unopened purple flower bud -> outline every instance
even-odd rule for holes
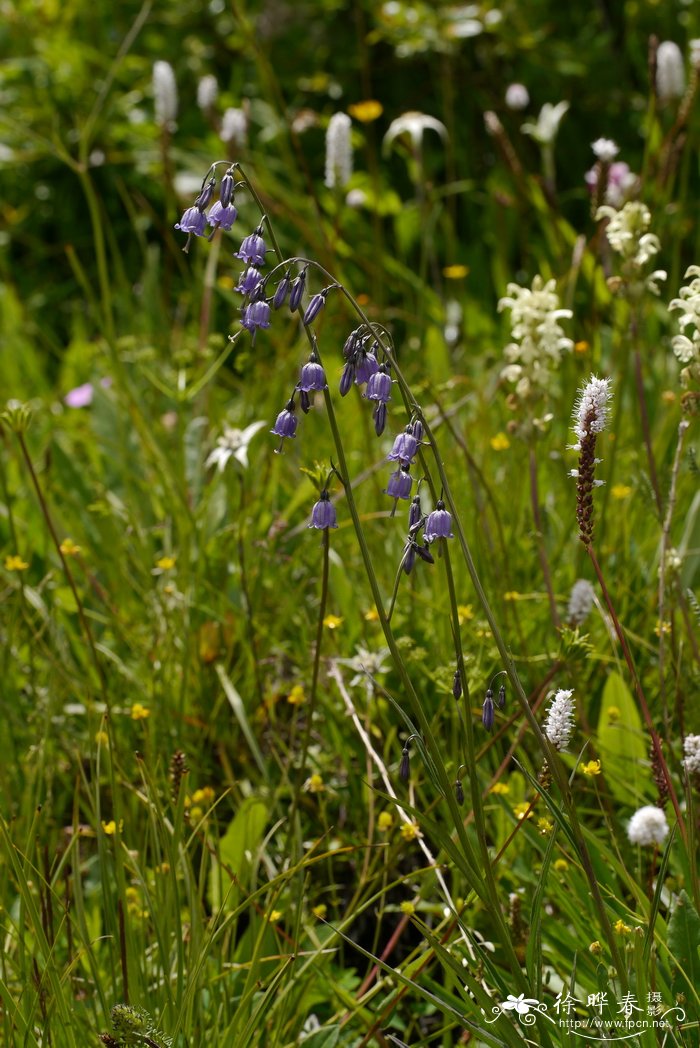
[[[395,438],[393,446],[388,458],[391,461],[412,462],[417,450],[418,443],[412,432],[412,427],[408,426],[405,432],[400,434]]]
[[[399,776],[402,781],[406,783],[409,779],[410,771],[410,756],[408,743],[406,743],[402,750],[402,755],[399,770]]]
[[[421,557],[421,559],[427,563],[434,564],[434,558],[427,543],[424,543],[422,546],[416,543],[416,554]]]
[[[311,401],[308,392],[304,390],[300,390],[299,395],[299,400],[300,406],[302,410],[305,414],[309,413],[311,406]]]
[[[307,270],[306,266],[297,276],[292,283],[289,300],[289,308],[292,313],[296,312],[300,306],[304,292],[306,283]]]
[[[499,709],[503,709],[505,707],[506,699],[506,689],[504,684],[501,684],[498,693],[496,704]]]
[[[282,306],[286,300],[291,284],[289,270],[284,275],[282,279],[278,284],[272,300],[272,307],[276,310]]]
[[[487,731],[491,731],[494,723],[494,707],[492,690],[489,688],[486,693],[485,699],[482,708],[482,724]]]
[[[379,366],[379,370],[369,378],[367,385],[367,389],[364,395],[369,399],[375,400],[386,404],[391,398],[392,381],[385,364]]]
[[[462,806],[465,800],[463,787],[461,779],[457,779],[454,786],[455,790],[455,797],[458,805]]]
[[[459,700],[462,694],[462,681],[459,669],[454,672],[453,680],[452,693],[455,700]]]
[[[438,500],[435,510],[428,515],[426,522],[424,535],[427,541],[431,542],[438,538],[448,538],[453,537],[451,530],[451,515],[445,508],[443,500]]]
[[[379,365],[375,355],[371,353],[365,353],[363,349],[360,354],[356,366],[355,380],[358,386],[368,382],[371,377],[379,371]]]
[[[356,347],[362,330],[359,328],[352,331],[345,341],[342,352],[343,356],[346,360],[351,358],[355,352]]]
[[[319,391],[327,388],[326,376],[323,367],[317,360],[315,353],[312,353],[308,362],[302,366],[298,388],[303,391]]]
[[[220,184],[220,201],[223,207],[225,208],[232,204],[235,185],[233,174],[233,169],[229,169],[222,178]]]
[[[413,498],[410,504],[408,522],[409,532],[413,532],[419,529],[423,518],[420,500],[420,496],[417,493]]]
[[[219,228],[226,231],[230,230],[238,215],[237,209],[231,204],[224,206],[220,201],[216,201],[211,208],[207,218],[208,224],[215,228]]]
[[[401,565],[405,574],[409,575],[414,567],[416,555],[416,543],[411,539],[409,539],[404,548],[404,553],[402,563]]]
[[[325,305],[326,301],[326,297],[329,289],[325,289],[314,295],[311,299],[304,313],[302,320],[304,325],[309,325],[314,321]]]
[[[256,266],[264,265],[267,248],[264,240],[262,236],[262,228],[258,227],[254,232],[243,239],[240,249],[234,256],[239,258],[249,264]]]
[[[423,423],[419,420],[415,420],[412,424],[411,430],[414,437],[419,444],[422,440],[423,432]]]
[[[355,365],[350,361],[344,366],[339,385],[339,391],[341,396],[346,396],[352,386],[355,373]]]
[[[329,492],[324,489],[321,493],[319,500],[316,502],[312,510],[311,522],[307,527],[319,529],[337,528],[337,519],[335,507],[330,500]]]
[[[373,417],[375,432],[378,437],[381,436],[385,428],[387,415],[387,408],[386,403],[377,403],[373,412]]]
[[[262,277],[258,269],[251,265],[239,278],[238,284],[235,288],[235,291],[251,296],[260,285],[262,281]]]
[[[384,493],[395,499],[409,499],[413,480],[406,465],[390,475],[388,485]]]
[[[276,449],[277,453],[281,452],[284,439],[296,437],[297,419],[295,413],[295,406],[293,397],[278,415],[271,433],[281,438],[278,448]]]
[[[250,303],[244,307],[241,322],[242,326],[253,333],[259,328],[265,329],[270,327],[270,306],[265,302],[261,300]]]
[[[204,235],[206,224],[206,215],[195,206],[186,209],[180,220],[173,228],[178,229],[191,235],[200,236]]]
[[[209,204],[213,195],[215,184],[215,179],[211,178],[207,184],[202,189],[194,202],[194,206],[198,208],[199,210],[204,211]]]

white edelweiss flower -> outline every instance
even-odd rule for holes
[[[409,134],[414,150],[420,149],[424,135],[427,130],[432,130],[439,134],[443,141],[447,140],[448,134],[445,125],[434,117],[415,111],[408,111],[392,121],[383,139],[384,146],[387,150],[392,142],[402,134]]]
[[[607,163],[611,163],[619,152],[619,148],[613,140],[601,137],[592,143],[591,147],[596,157],[600,160]]]
[[[257,421],[252,423],[243,430],[236,429],[226,426],[222,434],[218,439],[217,445],[209,455],[205,463],[206,468],[215,465],[219,471],[223,471],[231,457],[237,460],[245,469],[248,465],[248,447],[254,435],[267,424],[262,421]]]
[[[325,175],[325,184],[327,188],[344,187],[352,176],[353,156],[351,138],[351,119],[346,113],[337,112],[330,119],[326,134]]]
[[[633,815],[628,824],[627,833],[631,843],[644,846],[661,845],[669,832],[669,828],[665,813],[662,809],[652,805],[648,805],[641,808]]]
[[[544,733],[555,748],[560,751],[564,750],[568,747],[573,730],[573,723],[574,703],[572,699],[573,691],[560,689],[554,695],[544,727]]]
[[[558,132],[561,121],[569,108],[569,103],[564,100],[554,105],[546,102],[542,107],[536,121],[523,124],[521,128],[522,132],[529,135],[541,144],[545,145],[552,144]]]

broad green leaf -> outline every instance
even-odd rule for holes
[[[697,1018],[698,1010],[690,988],[697,989],[700,985],[700,918],[685,890],[682,890],[672,913],[668,927],[668,947],[673,959],[678,967],[673,980],[674,994],[683,996],[686,1003],[686,1011],[689,1005],[693,1011],[687,1012],[687,1018]]]
[[[636,808],[651,785],[651,775],[648,765],[648,747],[647,738],[635,700],[624,681],[615,671],[609,675],[604,689],[598,725],[598,748],[602,764],[602,768],[611,791],[617,800]]]
[[[257,863],[257,851],[263,836],[268,817],[268,809],[264,801],[256,797],[248,797],[243,801],[238,812],[229,825],[219,844],[219,858],[213,859],[209,877],[208,898],[212,909],[217,909],[223,904],[226,910],[234,909],[239,900],[239,884],[245,891],[251,887],[251,876]],[[230,879],[228,870],[236,877],[236,883],[229,891]]]

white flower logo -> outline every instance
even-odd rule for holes
[[[532,1007],[536,1007],[540,1002],[536,999],[526,998],[524,994],[520,994],[518,997],[508,994],[506,1001],[502,1002],[500,1006],[503,1011],[514,1011],[519,1015],[527,1015]]]

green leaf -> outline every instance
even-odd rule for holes
[[[612,672],[609,676],[604,688],[598,725],[598,749],[601,758],[602,768],[611,791],[617,800],[634,807],[638,806],[651,788],[651,777],[648,766],[648,744],[636,703],[627,686],[618,673]],[[611,709],[617,711],[613,717],[610,713]]]
[[[263,836],[268,817],[267,805],[261,798],[249,797],[244,800],[220,841],[218,858],[213,858],[209,878],[208,897],[212,910],[223,906],[227,910],[233,910],[239,902],[239,886],[246,891],[251,887],[252,874],[257,863],[257,851]],[[236,882],[230,890],[229,870],[235,876]]]
[[[323,1028],[316,1031],[309,1036],[303,1039],[303,1045],[307,1048],[335,1048],[339,1041],[340,1035],[340,1026],[335,1025],[329,1027]]]
[[[700,986],[700,918],[685,890],[681,890],[668,925],[668,947],[673,959],[678,967],[673,980],[674,995],[683,995],[688,1018],[696,1018],[698,1010],[692,999],[692,990]],[[693,1006],[693,1016],[687,1009],[689,1005]]]

